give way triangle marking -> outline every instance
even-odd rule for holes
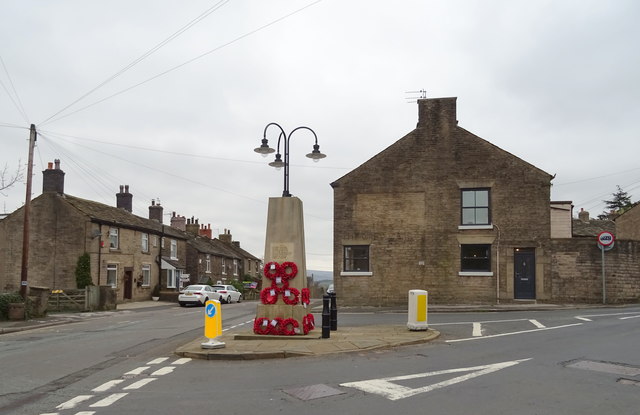
[[[397,400],[428,392],[458,383],[516,365],[522,362],[530,360],[531,358],[471,367],[444,370],[408,375],[345,383],[340,384],[340,386],[354,388],[366,392],[380,395],[391,400]],[[464,375],[456,377],[440,382],[417,388],[410,388],[393,382],[402,381],[461,372],[471,372]]]

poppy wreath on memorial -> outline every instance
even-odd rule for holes
[[[280,293],[280,288],[272,286],[273,287],[267,287],[263,289],[262,290],[260,294],[261,302],[264,304],[274,304],[277,302],[278,296],[279,291]]]
[[[311,313],[303,317],[302,323],[303,327],[303,331],[305,335],[309,333],[309,331],[313,330],[315,326],[314,321],[314,317]]]
[[[280,289],[283,299],[284,302],[289,305],[294,305],[298,304],[299,300],[299,294],[300,294],[298,289],[292,287],[290,288],[284,289]]]
[[[281,276],[286,280],[290,280],[296,277],[298,270],[297,265],[293,262],[284,262],[280,265],[281,271]],[[287,272],[287,269],[290,269],[290,272]]]
[[[253,329],[254,333],[260,335],[264,335],[269,334],[270,330],[269,320],[261,317],[262,318],[256,318],[254,321],[254,325]]]
[[[269,328],[269,334],[275,335],[279,335],[282,334],[282,330],[283,326],[282,324],[284,320],[283,318],[278,317],[272,320],[271,320],[268,326]]]
[[[301,291],[301,302],[306,309],[307,306],[310,302],[310,290],[307,288],[303,288]]]
[[[296,334],[296,330],[299,326],[299,325],[298,321],[293,318],[286,318],[288,319],[284,319],[281,323],[280,334],[283,335],[291,336]]]
[[[265,277],[273,281],[274,280],[278,277],[282,277],[282,269],[281,265],[276,262],[268,262],[264,267],[263,269],[263,273]]]

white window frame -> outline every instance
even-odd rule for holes
[[[234,271],[233,274],[234,276],[238,276],[239,274],[239,263],[238,259],[234,259],[233,262]]]
[[[170,258],[176,260],[174,259],[178,259],[177,255],[177,242],[175,239],[171,239],[170,242]]]
[[[175,269],[170,268],[166,270],[167,272],[167,288],[176,288],[176,281],[175,276],[176,274]]]
[[[222,258],[221,261],[221,273],[222,275],[226,275],[226,271],[225,258]]]
[[[147,253],[149,252],[149,234],[147,233],[142,233],[141,236],[141,248],[142,252]]]
[[[144,287],[148,287],[150,286],[151,272],[151,265],[149,264],[142,264],[141,268],[142,280],[142,286]]]
[[[115,227],[110,227],[109,230],[109,249],[114,250],[118,250],[119,248],[119,229]]]
[[[106,268],[107,272],[106,279],[107,277],[107,285],[110,285],[113,289],[117,288],[118,276],[118,264],[107,264]],[[113,277],[111,279],[110,276],[110,272]]]
[[[211,273],[211,261],[210,254],[206,254],[205,265],[205,272],[207,273]]]

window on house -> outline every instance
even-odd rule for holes
[[[141,236],[141,248],[142,252],[149,252],[149,234],[147,233],[142,233]]]
[[[205,266],[205,272],[207,273],[211,273],[211,262],[210,255],[208,254],[206,255]]]
[[[163,236],[161,239],[161,248],[164,249],[165,247],[165,239]]]
[[[344,247],[344,259],[343,270],[346,272],[369,272],[369,245],[348,245]]]
[[[153,235],[151,241],[152,241],[152,245],[154,248],[157,247],[158,237],[155,235]]]
[[[489,225],[491,220],[490,215],[490,193],[489,189],[462,189],[461,194],[462,203],[461,210],[461,219],[462,225]]]
[[[226,275],[226,271],[225,258],[222,258],[221,261],[221,273],[224,275]]]
[[[170,257],[173,259],[177,259],[177,241],[173,239],[170,242]]]
[[[167,288],[176,288],[176,273],[174,269],[167,269]]]
[[[233,270],[234,268],[233,274],[234,276],[238,276],[239,274],[239,261],[236,259],[234,259],[233,262]]]
[[[461,245],[461,272],[491,272],[491,245],[486,244],[468,244],[466,245]]]
[[[113,288],[117,288],[117,268],[118,270],[117,264],[108,264],[107,267],[107,285],[109,285]]]
[[[151,267],[149,264],[144,264],[143,263],[141,273],[142,271],[142,285],[147,287],[150,285]]]
[[[113,228],[113,227],[109,229],[109,237],[110,249],[119,249],[119,229],[117,228]]]

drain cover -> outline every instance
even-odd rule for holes
[[[571,368],[588,370],[629,376],[635,376],[640,375],[640,368],[620,363],[583,360],[579,360],[573,361],[564,366]]]
[[[282,391],[288,394],[301,400],[306,401],[345,393],[341,391],[323,384],[317,384],[304,387],[284,390]]]

